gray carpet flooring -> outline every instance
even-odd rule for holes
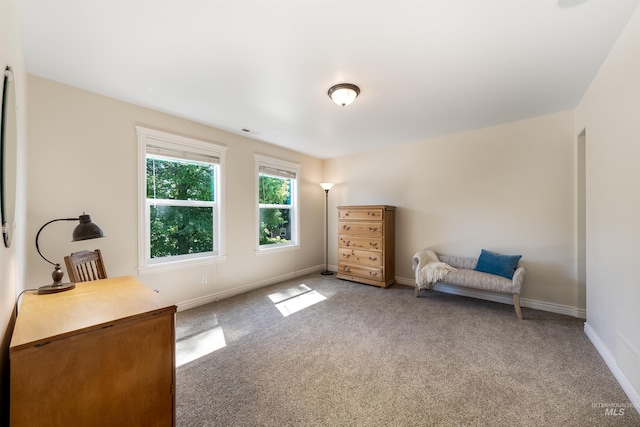
[[[523,308],[524,321],[517,321],[512,306],[425,290],[416,300],[412,288],[396,284],[384,290],[317,274],[299,278],[177,313],[177,358],[181,361],[176,374],[176,414],[178,426],[620,426],[640,426],[640,417],[617,382],[583,331],[583,320],[561,315]],[[614,414],[603,407],[612,404],[620,405]]]

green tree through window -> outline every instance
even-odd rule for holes
[[[150,257],[153,259],[173,256],[213,252],[214,238],[213,231],[215,192],[215,168],[213,164],[172,159],[158,156],[147,155],[146,166],[146,182],[147,200],[149,204],[150,246]]]
[[[259,179],[260,228],[259,241],[260,245],[283,243],[290,242],[290,216],[291,194],[291,179],[275,177],[260,174]]]
[[[271,249],[276,249],[280,247],[299,248],[298,186],[298,181],[300,165],[283,160],[255,154],[254,156],[256,171],[256,187],[257,191],[256,198],[258,213],[256,246],[257,251],[266,250],[263,254],[269,253]]]

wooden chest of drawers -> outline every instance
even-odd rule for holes
[[[395,207],[383,205],[371,205],[367,206],[338,206],[338,278],[382,287],[386,287],[395,282],[394,261],[394,225]]]

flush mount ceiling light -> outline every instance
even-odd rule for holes
[[[351,104],[356,98],[360,92],[360,88],[353,84],[346,83],[342,83],[332,86],[328,91],[328,96],[338,105],[345,106]]]

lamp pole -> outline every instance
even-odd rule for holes
[[[66,284],[68,286],[63,286],[62,279],[64,275],[62,271],[59,263],[52,262],[43,255],[40,249],[39,244],[39,238],[40,234],[46,226],[54,222],[61,221],[76,221],[80,218],[76,217],[71,218],[65,218],[55,219],[48,222],[43,225],[39,230],[36,235],[35,240],[35,244],[38,254],[46,261],[54,266],[54,270],[52,274],[52,278],[53,280],[52,284],[48,285],[50,289],[54,291],[59,290],[61,291],[74,288],[75,284],[70,283]]]
[[[328,194],[329,190],[334,186],[330,183],[320,183],[319,185],[324,189],[325,193],[325,270],[321,272],[321,275],[333,275],[334,273],[328,269]]]

